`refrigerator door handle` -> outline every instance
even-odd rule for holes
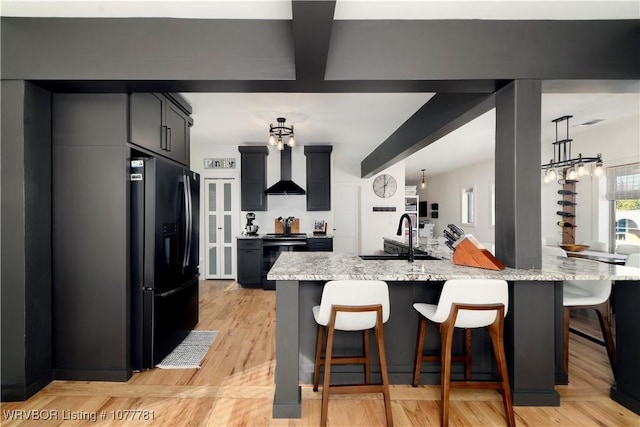
[[[184,241],[184,247],[182,265],[183,268],[187,266],[189,258],[190,236],[190,217],[191,213],[190,204],[190,190],[189,179],[187,175],[183,175],[184,202],[185,202],[185,219],[184,228],[185,232]]]
[[[191,189],[191,184],[189,175],[187,173],[186,178],[186,187],[188,191],[187,193],[188,197],[188,207],[189,207],[187,219],[188,219],[188,244],[186,250],[185,263],[185,267],[189,265],[190,259],[190,255],[192,243],[192,237],[193,223],[192,225],[193,217],[193,209]]]

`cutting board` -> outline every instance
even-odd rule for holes
[[[284,234],[284,225],[277,220],[279,219],[275,219],[274,222],[274,233],[279,234]],[[291,232],[292,234],[301,232],[299,230],[299,218],[295,218],[293,222],[291,224]]]

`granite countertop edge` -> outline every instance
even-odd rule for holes
[[[543,265],[541,269],[520,269],[506,268],[502,270],[493,270],[456,265],[450,260],[417,260],[411,264],[405,260],[363,260],[354,255],[331,252],[283,252],[279,257],[267,275],[267,280],[296,281],[358,280],[413,281],[440,281],[452,279],[500,279],[510,281],[538,281],[542,282],[572,280],[640,280],[640,269],[631,267],[620,266],[575,258],[543,257]]]

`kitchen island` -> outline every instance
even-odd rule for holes
[[[300,384],[311,384],[317,328],[310,309],[320,302],[323,284],[329,280],[384,280],[389,284],[391,313],[385,328],[389,378],[392,384],[409,384],[411,380],[417,323],[417,316],[412,308],[414,302],[436,303],[443,282],[450,279],[503,279],[509,282],[510,307],[505,326],[505,346],[515,406],[559,406],[559,397],[554,384],[567,383],[567,374],[562,371],[562,280],[616,280],[616,318],[618,350],[618,382],[611,397],[635,411],[640,400],[634,362],[640,341],[640,331],[635,327],[633,301],[640,301],[640,269],[571,258],[544,257],[542,269],[507,269],[498,271],[454,265],[450,260],[427,260],[411,263],[401,260],[362,260],[359,256],[331,253],[293,252],[281,254],[267,275],[276,282],[276,388],[273,407],[273,418],[299,418],[301,409]],[[489,340],[479,329],[473,336],[473,364],[474,378],[488,378],[494,375]],[[332,380],[338,382],[361,381],[362,367],[341,366],[332,373]],[[349,351],[361,349],[362,338],[345,333],[336,338],[336,351]],[[424,364],[422,378],[424,383],[439,384],[439,366]],[[428,334],[426,348],[439,349],[439,338],[433,328]],[[372,377],[376,377],[376,361],[372,361]],[[454,377],[462,372],[457,365],[453,371]]]

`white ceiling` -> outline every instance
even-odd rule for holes
[[[268,127],[279,116],[287,117],[287,125],[294,123],[297,143],[301,145],[330,143],[336,145],[346,144],[352,147],[348,156],[361,160],[370,153],[431,97],[432,93],[328,94],[276,93],[182,93],[192,106],[195,125],[192,129],[192,143],[209,145],[213,148],[218,145],[265,144],[268,138]],[[495,109],[483,115],[405,159],[406,179],[408,185],[417,184],[421,178],[421,169],[425,168],[425,176],[429,177],[463,166],[488,160],[494,158],[495,134]],[[553,118],[571,114],[571,137],[578,136],[584,128],[581,124],[594,119],[604,119],[597,126],[609,125],[634,115],[640,115],[640,97],[639,93],[595,94],[542,94],[542,144],[546,136],[555,136]]]
[[[192,130],[192,143],[208,145],[232,145],[266,142],[269,123],[282,115],[295,125],[297,142],[301,145],[315,143],[347,144],[354,148],[347,154],[354,159],[361,160],[383,141],[433,95],[429,93],[372,94],[232,93],[183,94],[192,105],[195,124]],[[437,1],[427,0],[409,1],[337,0],[335,19],[640,19],[640,2],[636,0],[613,1],[549,0],[464,1],[460,0]],[[98,17],[154,17],[240,19],[291,19],[291,0],[185,0],[181,1],[129,0],[70,0],[64,1],[0,0],[1,16]],[[420,170],[424,168],[427,177],[469,164],[491,159],[494,151],[495,112],[491,111],[406,159],[407,184],[417,184],[421,178]],[[594,119],[605,119],[608,124],[640,112],[640,101],[637,88],[634,94],[544,94],[542,107],[543,139],[553,125],[551,119],[565,115],[574,115],[572,137],[580,132],[579,124]]]
[[[501,0],[496,1],[474,0],[337,0],[334,19],[638,19],[640,15],[640,6],[637,0],[607,0],[603,1],[585,0]],[[161,17],[219,19],[292,19],[291,0],[103,0],[1,0],[0,5],[2,16],[115,17]]]

